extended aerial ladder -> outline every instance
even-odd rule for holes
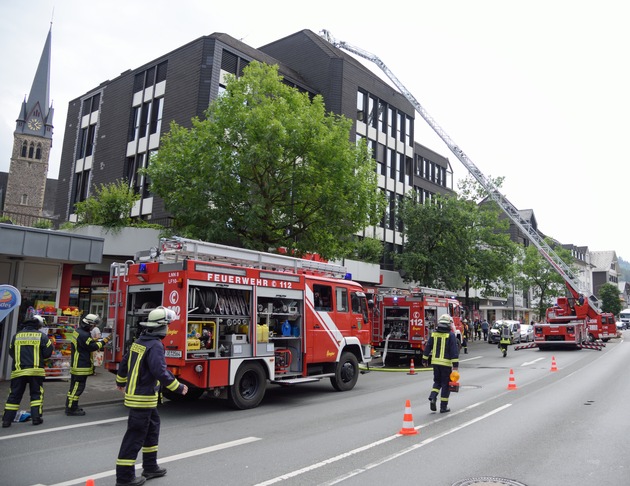
[[[378,56],[342,41],[336,40],[328,30],[322,30],[320,34],[324,39],[336,47],[348,51],[376,64],[387,76],[414,107],[420,115],[436,133],[488,194],[489,198],[496,202],[517,227],[524,233],[548,262],[563,278],[566,284],[573,293],[579,292],[585,296],[590,306],[595,312],[599,313],[599,301],[596,296],[579,282],[572,270],[540,235],[532,225],[521,217],[518,210],[498,189],[491,179],[485,176],[464,152],[449,136]]]

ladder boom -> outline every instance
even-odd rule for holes
[[[563,278],[567,284],[576,291],[588,296],[588,300],[591,305],[598,306],[597,298],[587,289],[580,284],[573,271],[529,223],[521,217],[517,208],[501,193],[493,182],[487,178],[464,152],[450,137],[418,101],[413,95],[398,79],[382,60],[374,54],[344,42],[336,40],[329,31],[323,30],[320,35],[335,47],[348,51],[376,64],[388,77],[441,139],[487,193],[492,200],[496,202],[517,227],[524,233],[548,262]]]
[[[180,261],[186,259],[190,259],[219,262],[259,268],[272,269],[280,271],[289,271],[297,273],[308,271],[338,277],[344,277],[347,271],[345,267],[340,265],[324,262],[293,257],[286,255],[270,253],[234,247],[179,237],[163,238],[160,241],[159,260],[164,261]]]

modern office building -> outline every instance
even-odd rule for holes
[[[56,211],[64,220],[75,221],[74,204],[87,198],[95,187],[125,178],[142,197],[133,209],[132,216],[167,226],[170,217],[161,200],[152,194],[147,180],[139,174],[139,169],[146,166],[152,152],[158,150],[161,136],[168,132],[171,121],[190,128],[192,117],[202,117],[210,102],[220,95],[225,86],[225,73],[240,75],[244,67],[253,60],[277,65],[285,83],[312,94],[321,94],[328,110],[354,120],[350,139],[366,138],[378,164],[379,186],[389,201],[387,214],[379,227],[366,229],[364,235],[384,241],[387,255],[402,249],[401,226],[396,214],[397,205],[407,192],[414,190],[421,203],[435,193],[452,191],[452,171],[448,159],[420,145],[414,138],[415,110],[404,97],[350,55],[336,48],[312,31],[304,30],[256,50],[226,34],[218,33],[202,37],[103,83],[70,102],[62,152]],[[390,257],[385,257],[384,268],[393,269]]]

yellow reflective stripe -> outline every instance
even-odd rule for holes
[[[154,446],[146,447],[142,447],[142,452],[144,453],[148,453],[157,452],[158,450],[158,446],[156,445]]]
[[[118,466],[129,466],[134,467],[135,465],[136,460],[134,459],[119,459],[121,458],[117,459],[116,464]]]
[[[167,389],[171,391],[174,391],[178,389],[180,384],[178,380],[176,378],[172,383],[167,386]]]

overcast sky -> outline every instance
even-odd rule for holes
[[[193,0],[32,0],[28,2],[0,1],[0,44],[3,48],[0,87],[0,171],[8,172],[16,120],[23,100],[30,88],[52,19],[51,99],[55,107],[53,147],[48,177],[57,178],[68,102],[128,69],[133,69],[204,35],[222,31],[256,48],[303,29],[328,30],[338,39],[378,55],[453,140],[486,176],[506,178],[501,192],[519,209],[533,209],[541,231],[564,243],[588,247],[592,251],[614,250],[623,259],[630,260],[630,232],[628,228],[628,196],[626,186],[630,181],[630,153],[625,146],[630,136],[630,27],[630,2],[626,0],[530,0],[526,3],[507,0],[359,0],[320,0],[316,2],[256,1],[224,2]],[[416,124],[416,141],[449,158],[457,179],[467,176],[467,171],[419,115]],[[370,68],[382,74],[371,62]]]

